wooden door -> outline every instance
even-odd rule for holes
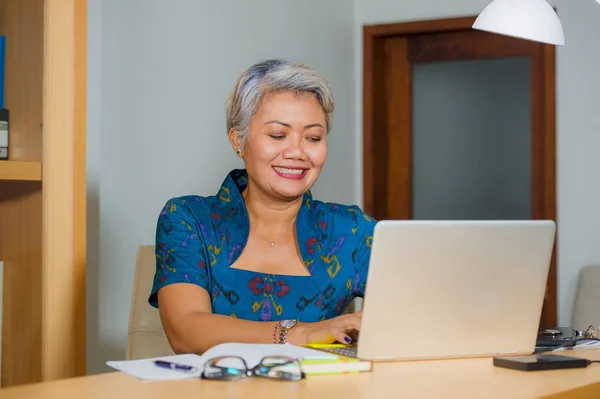
[[[555,145],[555,48],[549,45],[478,31],[471,28],[476,17],[368,26],[364,27],[364,107],[363,111],[364,147],[364,209],[377,219],[415,219],[415,213],[415,138],[415,70],[423,66],[470,60],[512,61],[518,59],[527,62],[525,87],[520,88],[527,96],[526,103],[518,109],[527,116],[526,130],[521,136],[527,136],[527,162],[513,178],[526,176],[526,189],[515,189],[527,192],[527,218],[556,220]],[[541,324],[551,326],[557,324],[556,297],[556,250],[552,258]],[[473,116],[466,115],[458,122],[467,123]],[[487,134],[483,128],[478,137]],[[456,192],[461,189],[455,187],[448,190]],[[484,208],[481,218],[487,219]],[[436,154],[444,152],[442,147]],[[513,147],[517,150],[524,147]]]

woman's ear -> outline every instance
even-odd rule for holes
[[[228,133],[228,136],[232,147],[236,154],[241,157],[242,155],[240,140],[239,136],[237,132],[233,127]]]

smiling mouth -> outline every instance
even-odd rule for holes
[[[289,168],[277,167],[273,167],[274,170],[279,173],[286,174],[297,175],[301,175],[305,173],[307,169]]]

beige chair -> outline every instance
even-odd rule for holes
[[[572,326],[577,329],[585,329],[590,325],[594,325],[597,329],[600,325],[600,266],[596,265],[590,265],[582,268],[580,272],[574,302],[572,320]]]
[[[169,344],[162,326],[158,310],[148,304],[148,299],[152,286],[155,269],[155,247],[149,245],[139,247],[137,256],[130,313],[127,344],[126,359],[131,360],[145,358],[165,356],[174,354]]]

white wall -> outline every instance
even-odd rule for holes
[[[550,3],[557,8],[565,33],[566,47],[557,49],[557,123],[558,249],[558,268],[559,323],[566,326],[570,321],[574,292],[580,267],[591,263],[600,264],[600,180],[597,175],[600,170],[600,157],[597,152],[600,147],[600,118],[597,113],[600,102],[600,52],[597,41],[600,36],[600,5],[593,0],[555,0]],[[362,25],[369,24],[478,15],[491,0],[354,0],[355,12],[356,75],[355,118],[356,160],[362,159],[361,135],[362,114]],[[355,196],[362,192],[362,182],[358,176]]]
[[[337,113],[330,139],[330,156],[322,176],[314,190],[315,197],[329,201],[355,202],[356,169],[353,110],[354,104],[353,7],[347,0],[255,0],[251,1],[145,0],[89,0],[89,166],[88,320],[88,372],[93,373],[106,370],[105,360],[124,358],[131,289],[137,248],[143,244],[153,244],[157,215],[168,198],[189,193],[215,194],[229,169],[242,166],[229,146],[225,129],[224,104],[237,76],[254,62],[271,57],[287,57],[306,61],[329,80],[337,99]]]

